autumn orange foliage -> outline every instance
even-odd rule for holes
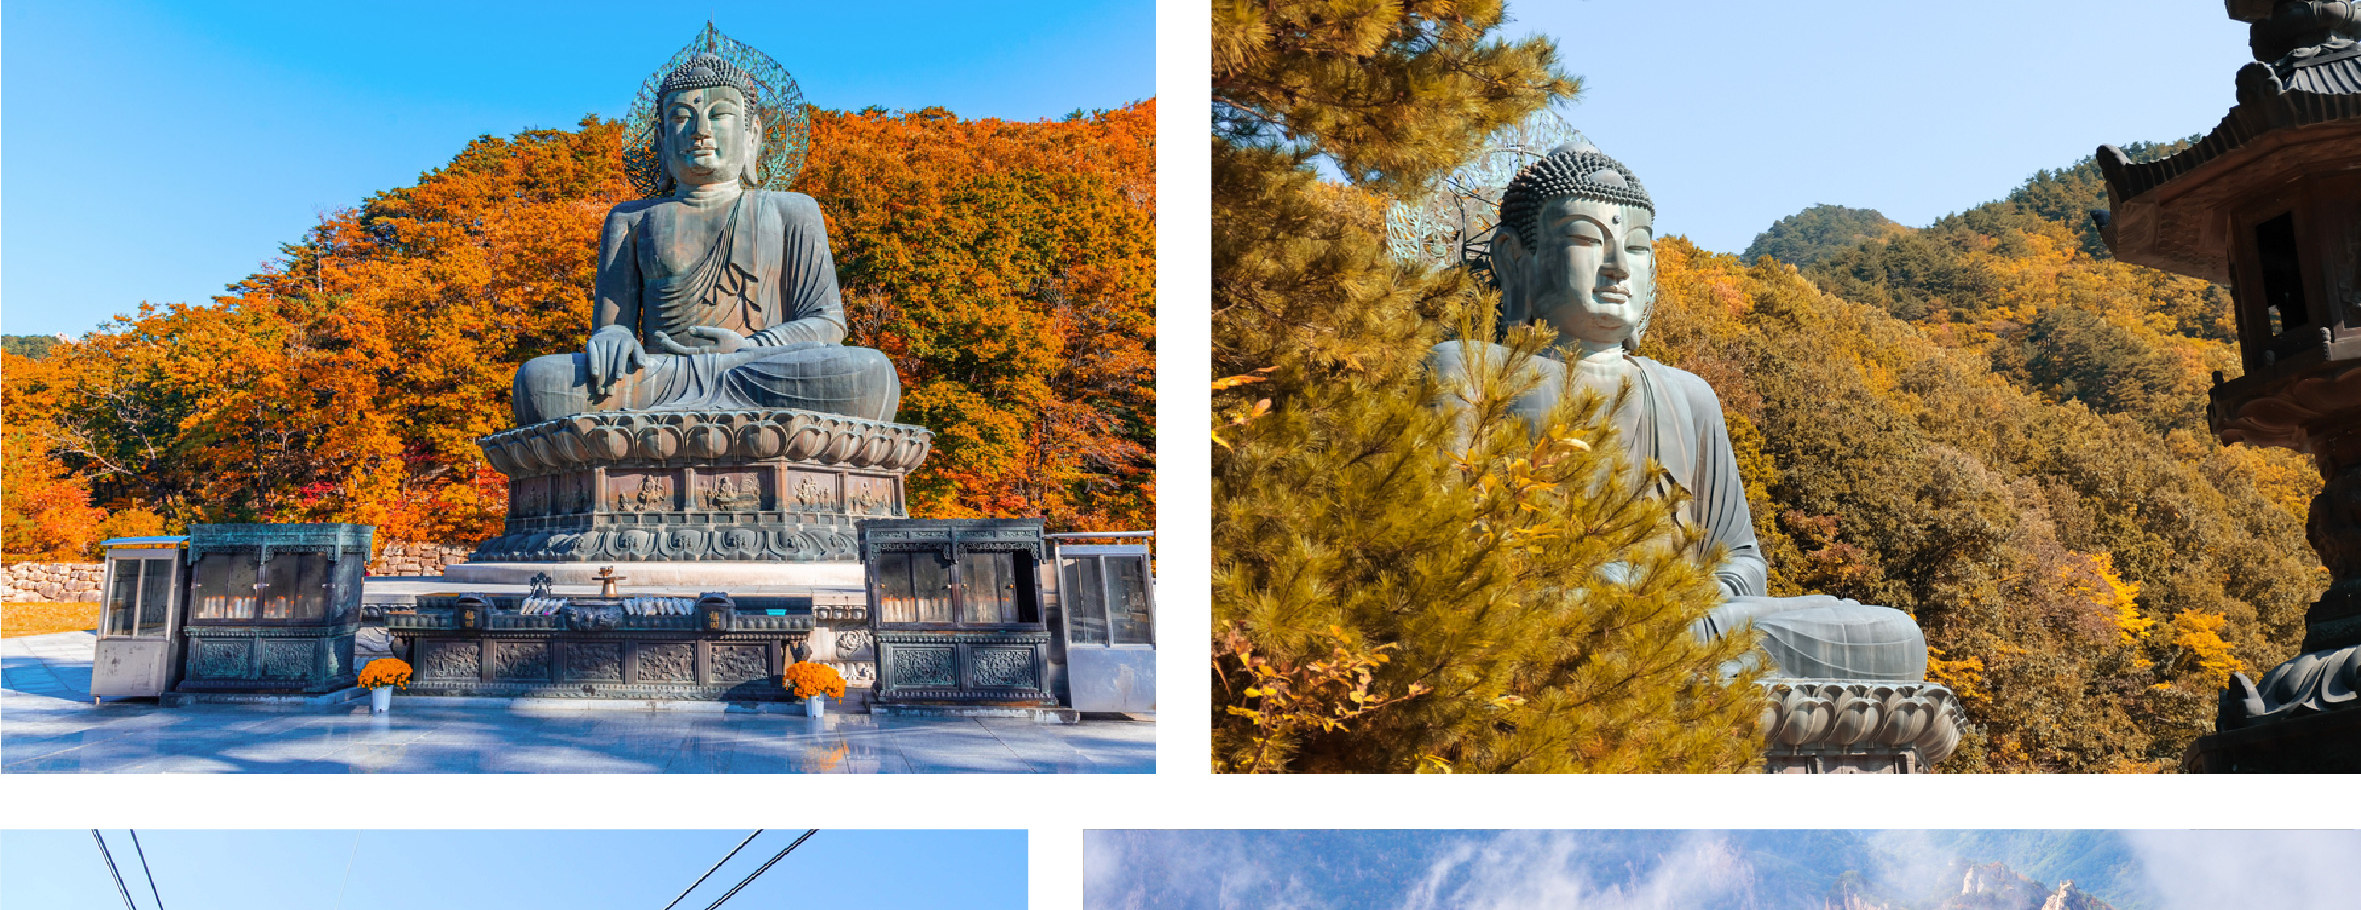
[[[165,529],[200,521],[352,521],[378,525],[378,539],[471,542],[498,533],[506,506],[505,479],[486,464],[473,439],[509,427],[510,377],[526,358],[581,348],[587,335],[597,233],[606,209],[632,195],[620,167],[618,124],[587,117],[578,128],[475,139],[446,166],[324,219],[272,267],[243,279],[211,303],[148,306],[38,360],[9,355],[4,378],[9,483],[5,548],[11,559],[90,551],[93,529],[108,511]],[[900,420],[933,428],[938,449],[910,480],[913,515],[1042,516],[1054,530],[1142,527],[1152,520],[1154,101],[1060,122],[965,121],[945,111],[815,113],[812,157],[793,188],[814,195],[827,216],[855,343],[889,352],[906,387]]]

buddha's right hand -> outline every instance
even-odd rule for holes
[[[624,376],[638,371],[645,365],[645,351],[629,327],[620,325],[610,325],[593,333],[587,345],[587,358],[591,388],[602,395],[610,385]]]

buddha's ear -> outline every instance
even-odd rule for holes
[[[1511,225],[1503,224],[1495,228],[1488,249],[1489,266],[1500,289],[1498,331],[1504,332],[1510,327],[1527,323],[1532,320],[1527,294],[1526,266],[1529,256],[1518,233]]]
[[[758,188],[762,185],[761,158],[764,125],[758,112],[749,105],[748,117],[746,165],[742,171],[742,180],[748,188]]]
[[[656,131],[654,141],[654,151],[656,159],[656,196],[670,196],[677,188],[677,183],[672,174],[672,157],[668,149],[670,140],[669,131],[659,126]]]

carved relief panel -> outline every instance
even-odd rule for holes
[[[844,480],[847,490],[845,511],[850,514],[868,516],[889,516],[897,513],[894,485],[890,479],[855,475],[845,475]]]
[[[608,473],[606,496],[613,510],[623,512],[665,512],[679,509],[675,494],[676,476],[670,471],[618,471]]]
[[[697,480],[697,506],[701,509],[714,512],[756,511],[762,508],[767,499],[764,480],[767,473],[746,469],[742,470],[700,470]]]
[[[788,508],[807,511],[835,511],[838,500],[836,475],[790,470],[787,474],[788,492]]]
[[[551,478],[544,477],[528,477],[516,480],[512,483],[510,501],[512,515],[529,517],[549,514],[547,490]]]
[[[586,514],[592,512],[597,506],[594,475],[588,472],[580,472],[560,477],[562,493],[556,496],[554,511],[563,514]]]

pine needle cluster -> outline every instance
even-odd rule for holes
[[[1543,333],[1510,332],[1508,357],[1476,357],[1459,412],[1432,407],[1442,392],[1421,362],[1450,326],[1489,339],[1492,298],[1465,274],[1395,261],[1386,251],[1380,191],[1411,190],[1462,162],[1492,132],[1574,92],[1546,38],[1510,44],[1489,37],[1504,19],[1499,4],[1329,2],[1216,3],[1213,249],[1215,402],[1214,473],[1214,762],[1217,770],[1374,771],[1697,771],[1742,769],[1758,750],[1752,680],[1722,677],[1719,669],[1753,644],[1743,637],[1701,644],[1687,630],[1719,597],[1714,579],[1672,519],[1672,503],[1649,497],[1603,417],[1614,402],[1569,394],[1539,435],[1506,414],[1507,402],[1531,386],[1526,363],[1551,341]],[[1314,158],[1336,165],[1352,183],[1321,180]],[[1302,697],[1318,690],[1339,694],[1327,709]]]

